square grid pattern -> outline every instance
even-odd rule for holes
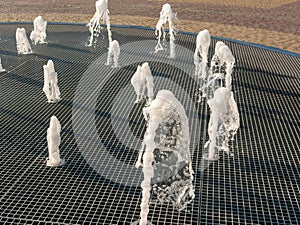
[[[86,72],[93,65],[97,65],[106,53],[108,45],[106,35],[99,37],[95,47],[85,47],[89,32],[83,25],[67,24],[53,24],[48,26],[48,44],[32,46],[34,54],[21,56],[17,56],[14,35],[17,27],[25,27],[28,33],[32,30],[32,24],[0,24],[0,55],[5,72],[0,75],[0,224],[129,224],[139,219],[141,196],[140,186],[117,182],[132,176],[142,180],[142,172],[134,168],[135,163],[145,127],[141,114],[142,106],[134,103],[135,97],[133,89],[126,91],[138,63],[134,63],[115,69],[108,67],[100,71],[95,67],[91,71],[103,81],[99,87],[95,108],[90,108],[76,100],[76,90]],[[300,157],[300,103],[300,58],[284,54],[227,41],[223,41],[231,48],[236,60],[233,79],[233,90],[240,114],[241,126],[234,141],[230,146],[234,153],[234,157],[221,153],[219,161],[210,164],[208,168],[202,171],[201,164],[204,143],[208,140],[207,129],[209,118],[209,110],[206,102],[198,103],[196,93],[199,88],[199,80],[193,74],[193,62],[187,62],[186,70],[168,65],[169,60],[166,56],[159,61],[149,61],[155,81],[155,93],[162,88],[174,90],[176,97],[184,99],[191,99],[195,108],[186,108],[187,114],[194,110],[196,113],[190,119],[190,123],[198,121],[197,127],[190,131],[199,136],[193,136],[191,148],[194,173],[195,199],[184,211],[179,212],[170,204],[159,204],[153,198],[148,219],[154,224],[200,224],[204,223],[219,224],[229,223],[256,224],[260,223],[289,224],[300,224],[300,190],[299,183],[300,171],[299,167]],[[105,168],[112,177],[103,176],[94,166],[100,160],[97,156],[99,149],[88,137],[85,144],[94,153],[87,157],[78,144],[77,136],[82,134],[74,132],[74,112],[78,113],[75,118],[82,118],[79,125],[90,126],[83,116],[88,112],[94,115],[98,138],[108,155],[101,161],[106,161],[108,156],[112,156],[130,169],[123,169],[115,166],[114,160],[106,162]],[[63,167],[56,168],[47,168],[44,161],[48,155],[46,133],[51,115],[56,115],[62,126],[60,152],[66,163]],[[53,60],[58,77],[62,101],[56,104],[48,104],[43,91],[43,67],[49,58]],[[114,38],[120,42],[122,55],[122,45],[140,41],[156,40],[153,30],[112,27]],[[195,47],[195,36],[188,34],[178,34],[176,44],[193,52]],[[211,59],[217,39],[213,39],[209,54]],[[91,97],[81,92],[83,101],[88,102]],[[144,60],[141,54],[140,64]],[[131,134],[125,131],[131,129]],[[175,60],[184,60],[190,57]]]

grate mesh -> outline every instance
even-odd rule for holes
[[[150,206],[149,220],[154,224],[250,223],[300,224],[300,192],[299,181],[300,144],[299,140],[300,58],[272,51],[226,41],[236,59],[233,82],[233,89],[240,113],[241,125],[235,141],[231,145],[235,156],[221,155],[220,160],[211,164],[203,171],[201,165],[203,146],[208,139],[207,128],[209,117],[206,102],[197,103],[195,94],[199,87],[199,82],[193,75],[193,56],[195,35],[177,34],[177,59],[172,60],[167,57],[168,52],[150,54],[155,45],[155,37],[152,30],[113,27],[113,37],[121,43],[121,68],[113,69],[104,65],[107,54],[107,39],[100,37],[95,48],[84,46],[89,34],[84,26],[61,24],[48,25],[48,45],[32,46],[35,53],[31,55],[17,56],[14,35],[17,27],[25,27],[28,33],[33,29],[31,24],[1,24],[0,29],[0,57],[7,72],[0,75],[0,224],[129,224],[139,219],[141,195],[139,184],[143,177],[140,169],[133,168],[145,129],[145,123],[141,115],[142,105],[134,104],[135,94],[129,82],[138,64],[148,60],[153,73],[156,93],[161,89],[170,89],[185,107],[190,123],[192,160],[195,173],[195,198],[185,211],[177,212],[171,204],[158,204],[154,198]],[[46,133],[51,115],[56,115],[62,124],[60,152],[66,163],[62,168],[49,168],[45,167],[45,159],[48,155]],[[43,91],[43,65],[51,58],[58,73],[59,85],[63,100],[57,104],[47,104]],[[218,39],[212,39],[213,48]],[[210,59],[213,53],[210,49]]]

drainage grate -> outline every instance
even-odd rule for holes
[[[32,24],[1,24],[0,29],[0,57],[7,72],[0,75],[0,224],[129,224],[139,219],[141,195],[140,183],[143,177],[141,169],[135,169],[134,164],[142,141],[145,124],[141,114],[142,106],[133,104],[136,95],[129,81],[138,64],[148,61],[154,75],[155,93],[161,89],[170,89],[184,106],[189,117],[191,137],[191,152],[195,174],[195,198],[185,211],[178,212],[171,204],[160,204],[153,198],[150,207],[149,219],[153,224],[252,223],[300,224],[300,189],[299,185],[300,137],[299,105],[300,93],[300,58],[285,54],[229,41],[225,41],[236,57],[236,65],[234,69],[233,89],[240,113],[241,125],[235,140],[231,146],[235,154],[231,157],[225,154],[203,171],[201,165],[203,146],[207,140],[208,110],[205,102],[197,104],[195,94],[199,87],[199,82],[193,75],[193,56],[195,36],[186,34],[177,34],[177,60],[168,59],[168,52],[151,53],[156,45],[153,31],[134,28],[113,27],[113,38],[119,41],[121,46],[120,68],[113,69],[104,65],[107,54],[107,39],[100,37],[95,48],[84,46],[89,34],[83,25],[57,24],[48,26],[48,45],[32,46],[35,53],[31,55],[17,56],[14,35],[17,27],[25,27],[28,33],[32,30]],[[61,156],[67,161],[61,168],[46,168],[44,159],[48,156],[46,133],[51,115],[56,115],[62,124]],[[57,104],[47,104],[43,91],[43,65],[51,58],[58,73],[59,85],[63,100]],[[218,39],[212,39],[213,48]],[[214,52],[210,49],[210,58]]]

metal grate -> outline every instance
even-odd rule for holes
[[[235,141],[231,145],[235,156],[221,155],[220,160],[210,164],[204,171],[201,166],[203,146],[208,138],[207,129],[209,117],[206,102],[198,103],[195,95],[199,87],[199,81],[193,75],[193,56],[195,36],[181,33],[177,35],[177,57],[174,61],[168,58],[168,52],[152,54],[155,44],[155,37],[152,30],[132,28],[113,27],[113,38],[119,41],[121,46],[120,68],[113,69],[105,65],[108,44],[105,35],[99,38],[96,47],[85,47],[88,31],[83,25],[57,24],[48,25],[48,45],[32,46],[35,53],[31,55],[17,56],[14,35],[17,27],[25,27],[28,33],[32,30],[32,24],[1,24],[0,29],[0,57],[7,72],[0,75],[0,224],[129,224],[139,219],[141,195],[140,183],[143,177],[141,170],[134,167],[145,129],[145,123],[141,115],[142,105],[134,104],[135,94],[129,82],[138,64],[148,61],[154,76],[155,92],[161,89],[170,89],[185,107],[190,123],[192,160],[195,173],[195,198],[185,211],[177,212],[171,204],[159,204],[153,198],[148,219],[154,224],[253,223],[300,224],[300,189],[299,185],[300,139],[299,103],[300,95],[300,57],[224,40],[236,58],[236,65],[234,69],[233,89],[240,113],[241,125]],[[67,161],[61,168],[46,168],[44,159],[48,156],[46,133],[51,115],[56,115],[62,124],[62,143],[60,147],[62,157]],[[43,65],[51,58],[58,73],[59,85],[63,100],[57,104],[47,104],[43,91]],[[213,39],[210,58],[215,44],[218,39]]]

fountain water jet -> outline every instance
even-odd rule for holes
[[[120,53],[120,49],[119,42],[115,40],[113,40],[113,41],[109,43],[108,55],[106,65],[110,65],[112,62],[113,60],[113,68],[118,68],[119,66],[118,61]]]
[[[154,86],[152,73],[151,72],[148,62],[146,62],[141,65],[143,66],[138,65],[137,70],[131,79],[131,83],[134,88],[135,91],[137,96],[135,103],[137,103],[141,101],[144,97],[147,97],[147,104],[150,104],[154,96],[153,91]],[[144,93],[147,91],[147,94]]]
[[[145,84],[145,80],[143,76],[142,75],[141,71],[141,67],[139,64],[136,71],[134,74],[131,79],[131,83],[134,88],[134,89],[136,93],[136,99],[135,103],[137,103],[142,100],[145,96],[144,95],[146,86]]]
[[[203,158],[207,160],[218,160],[219,156],[219,151],[222,150],[229,153],[229,140],[233,140],[235,136],[240,125],[239,118],[239,114],[236,103],[234,99],[233,94],[230,90],[224,87],[219,87],[215,92],[213,98],[208,100],[208,104],[211,110],[209,125],[208,127],[209,141],[207,141],[204,147],[206,153],[204,154]]]
[[[7,71],[3,68],[1,61],[1,57],[0,60],[0,73]]]
[[[94,15],[91,19],[87,26],[90,32],[90,36],[88,46],[92,46],[93,45],[94,37],[98,37],[101,32],[101,25],[100,27],[101,21],[105,22],[105,23],[107,27],[108,37],[109,43],[112,42],[112,34],[111,30],[110,23],[109,11],[107,6],[108,2],[108,0],[99,0],[95,2],[96,11]]]
[[[43,90],[47,97],[49,103],[55,103],[61,100],[60,93],[58,85],[58,81],[57,74],[54,69],[54,65],[52,60],[48,60],[48,64],[43,66],[44,72],[44,85]]]
[[[199,100],[200,101],[201,101],[201,97],[206,97],[206,95],[208,99],[213,97],[213,94],[218,87],[222,87],[224,84],[223,80],[225,77],[225,87],[230,90],[231,90],[232,76],[233,67],[235,62],[235,59],[227,45],[225,45],[222,41],[218,41],[216,44],[215,48],[215,52],[212,58],[209,73],[207,79],[203,82],[202,86],[199,91],[202,95]]]
[[[228,46],[222,46],[219,51],[220,51],[220,57],[225,63],[226,68],[225,73],[226,74],[225,79],[225,84],[227,89],[231,90],[232,80],[232,73],[235,62],[235,60],[234,56],[233,56],[231,51]]]
[[[153,89],[154,87],[153,78],[148,62],[144,62],[146,63],[143,63],[141,68],[142,76],[145,78],[146,82],[147,98],[147,104],[151,104],[151,100],[152,101],[154,96]]]
[[[203,81],[205,81],[207,78],[208,73],[207,73],[208,53],[211,41],[210,34],[208,30],[206,29],[204,30],[199,32],[196,39],[196,47],[194,55],[195,73],[196,76],[201,76]]]
[[[212,77],[213,75],[216,79],[220,78],[222,79],[225,75],[225,85],[230,91],[231,89],[232,75],[233,66],[234,68],[235,59],[231,51],[227,45],[220,41],[217,41],[215,49],[215,53],[211,61],[211,67],[210,69]],[[225,68],[225,71],[221,71],[224,70]]]
[[[25,28],[17,28],[16,33],[16,43],[17,51],[19,55],[26,54],[31,54],[32,52],[32,50],[30,44],[26,35],[26,31]]]
[[[39,43],[42,44],[46,43],[46,33],[47,21],[46,21],[41,17],[43,16],[39,16],[35,18],[33,22],[34,24],[34,30],[31,32],[30,37],[30,38],[34,43],[35,44]]]
[[[61,130],[61,126],[56,116],[52,116],[50,120],[50,125],[47,131],[47,140],[49,153],[49,157],[45,160],[47,160],[47,166],[53,167],[60,166],[64,164],[64,160],[60,158],[59,150],[59,146],[61,142],[60,134]]]
[[[178,210],[182,210],[194,199],[193,176],[193,172],[189,146],[190,141],[188,120],[184,108],[176,98],[173,93],[167,90],[161,90],[148,107],[144,108],[143,112],[144,116],[147,121],[147,127],[142,147],[139,154],[138,159],[136,163],[136,167],[143,166],[144,179],[141,185],[143,197],[142,198],[140,218],[139,224],[143,225],[147,224],[147,217],[149,210],[149,204],[151,193],[162,203],[167,202],[171,202]]]
[[[165,41],[166,32],[164,26],[168,21],[170,40],[170,58],[174,58],[176,57],[175,50],[175,35],[176,31],[175,26],[173,22],[173,19],[177,19],[177,18],[176,14],[174,14],[171,8],[170,4],[166,3],[167,4],[164,4],[160,13],[160,18],[156,26],[155,34],[157,35],[158,42],[155,48],[155,53],[159,52],[157,51],[165,50],[161,43],[161,37],[163,32],[163,41]]]

